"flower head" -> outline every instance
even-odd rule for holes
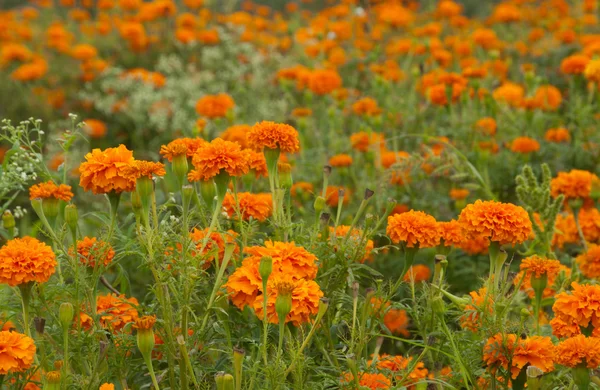
[[[221,133],[219,137],[227,141],[235,142],[240,145],[243,150],[249,147],[248,138],[248,134],[252,127],[248,125],[244,124],[234,125],[229,127]]]
[[[208,268],[213,260],[216,258],[219,263],[224,259],[225,249],[226,244],[230,244],[234,245],[233,254],[239,254],[240,250],[239,247],[235,241],[238,235],[235,231],[230,230],[222,233],[216,231],[212,231],[203,250],[202,255],[210,255],[205,261],[203,267]],[[201,230],[196,228],[189,234],[196,246],[196,250],[198,251],[202,250],[203,243],[209,230],[208,226],[207,228]]]
[[[278,149],[285,153],[294,153],[299,151],[300,147],[297,130],[290,125],[268,121],[263,121],[253,126],[248,134],[248,141],[250,146],[257,150],[263,150],[264,148],[273,149]]]
[[[220,138],[216,139],[199,147],[193,156],[192,163],[196,168],[189,173],[188,178],[190,181],[209,180],[221,173],[225,172],[230,176],[240,176],[247,173],[249,169],[246,152],[242,151],[239,144],[224,140]]]
[[[329,165],[333,167],[346,167],[352,165],[353,160],[351,156],[347,154],[339,154],[332,156],[329,160]]]
[[[200,138],[181,138],[173,141],[166,145],[162,145],[160,150],[160,154],[170,162],[172,162],[173,158],[178,156],[185,155],[188,157],[192,157],[195,153],[199,147],[207,143],[208,142]]]
[[[394,215],[388,217],[387,235],[389,236],[393,243],[397,243],[404,242],[407,247],[416,247],[425,248],[437,246],[440,242],[440,232],[435,218],[423,212],[411,210],[405,213]]]
[[[84,237],[83,239],[77,241],[77,254],[81,264],[86,265],[93,268],[100,263],[107,267],[113,260],[115,253],[112,247],[109,243],[99,240],[95,237]],[[73,250],[70,248],[69,254],[73,256]]]
[[[600,338],[594,337],[586,337],[583,335],[577,335],[561,342],[556,346],[555,363],[568,367],[575,367],[584,364],[589,368],[597,368],[600,364]]]
[[[428,266],[422,264],[418,264],[410,267],[405,275],[404,274],[403,280],[408,282],[413,281],[416,283],[428,280],[431,276],[431,272]]]
[[[23,334],[9,331],[0,331],[0,374],[2,376],[14,373],[22,372],[30,368],[34,360],[36,349],[33,339]]]
[[[164,164],[159,162],[144,161],[140,160],[136,160],[128,168],[128,174],[136,178],[136,179],[146,177],[152,179],[154,175],[157,176],[164,176],[166,173]]]
[[[32,237],[24,237],[10,240],[0,249],[0,282],[12,286],[33,282],[44,283],[54,274],[57,263],[52,248]]]
[[[393,308],[390,308],[384,315],[383,320],[384,324],[388,329],[388,330],[394,334],[400,335],[407,338],[410,334],[408,330],[409,323],[409,319],[407,314],[405,310]]]
[[[42,199],[51,198],[59,199],[67,202],[70,201],[73,196],[73,194],[71,190],[71,186],[63,184],[57,185],[51,181],[47,181],[47,182],[35,184],[29,188],[30,199],[34,199],[38,198]]]
[[[567,325],[575,325],[575,334],[579,334],[580,328],[587,328],[591,326],[594,330],[600,327],[600,286],[585,284],[581,285],[574,281],[572,284],[573,289],[570,293],[564,292],[556,295],[556,299],[552,308],[555,314],[555,318],[553,321],[557,319],[562,321]],[[553,326],[554,334],[558,337],[569,337],[574,334],[559,334],[554,326],[554,322],[550,322]]]
[[[90,153],[85,156],[86,162],[82,163],[79,168],[80,174],[80,184],[86,192],[90,190],[95,194],[104,194],[113,191],[118,193],[134,191],[135,185],[135,178],[128,173],[130,168],[134,164],[133,152],[127,149],[123,144],[116,148],[108,148],[103,151],[99,149],[95,149]]]
[[[544,298],[552,296],[556,293],[555,292],[553,287],[556,280],[560,273],[564,272],[566,276],[570,276],[570,269],[560,263],[558,260],[542,258],[538,256],[534,255],[522,260],[520,266],[520,272],[514,280],[514,284],[516,285],[520,284],[520,289],[526,292],[529,296],[533,298],[535,293],[531,284],[531,278],[534,277],[536,278],[547,277],[547,285],[542,293]]]
[[[516,153],[526,154],[538,151],[540,148],[539,142],[529,137],[521,136],[523,137],[518,137],[511,142],[510,146],[510,150]]]
[[[232,194],[228,193],[226,195],[223,202],[223,207],[229,217],[236,217],[238,210],[243,220],[248,220],[251,218],[263,222],[272,214],[272,197],[271,193],[262,193],[256,194],[245,192],[237,193],[237,205],[236,200]]]
[[[554,370],[553,357],[554,359],[554,345],[549,337],[534,336],[523,339],[519,339],[515,334],[505,334],[499,333],[488,339],[484,347],[483,356],[483,360],[491,370],[493,375],[500,368],[511,373],[514,380],[525,366],[530,365],[537,367],[546,373]]]
[[[225,117],[228,111],[234,107],[235,107],[235,103],[233,99],[227,94],[222,93],[217,95],[207,95],[199,99],[196,104],[196,112],[200,115],[204,116],[211,119]]]
[[[551,193],[554,198],[561,194],[565,196],[566,199],[587,198],[591,197],[592,185],[600,179],[594,174],[588,171],[582,170],[572,170],[569,172],[559,172],[556,178],[551,179]]]
[[[462,233],[462,228],[458,221],[452,220],[448,222],[438,222],[438,225],[442,242],[444,246],[449,246],[460,247],[464,240]]]
[[[156,316],[152,315],[152,316],[148,315],[139,318],[135,320],[133,327],[134,328],[140,330],[149,330],[153,328],[155,323],[156,323]]]
[[[129,323],[135,322],[138,318],[138,312],[136,308],[139,304],[136,298],[127,298],[123,295],[117,296],[114,294],[109,294],[107,295],[101,295],[97,297],[97,312],[100,317],[100,322],[103,327],[109,329],[114,332],[119,332]]]
[[[471,302],[464,306],[464,313],[459,320],[460,325],[463,329],[467,329],[473,332],[477,332],[481,325],[481,317],[483,313],[491,315],[493,313],[494,301],[488,293],[486,288],[484,287],[476,291],[470,292]]]
[[[515,244],[524,242],[529,238],[532,232],[532,224],[529,218],[527,211],[521,207],[508,203],[502,203],[494,201],[485,201],[477,200],[474,204],[470,204],[463,209],[458,220],[469,239],[475,239],[483,236],[501,244]]]

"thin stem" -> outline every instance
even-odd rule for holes
[[[149,354],[144,358],[144,359],[151,377],[153,385],[155,388],[155,390],[160,390],[154,371],[152,363],[152,361]]]

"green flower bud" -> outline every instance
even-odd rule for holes
[[[74,315],[74,309],[73,305],[69,302],[65,302],[60,305],[59,310],[59,321],[63,330],[69,329],[73,321]]]

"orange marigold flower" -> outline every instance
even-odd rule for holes
[[[333,167],[346,167],[351,165],[353,161],[352,157],[350,155],[346,154],[337,154],[339,155],[332,156],[329,160],[329,165]]]
[[[188,175],[189,181],[209,180],[221,173],[225,172],[230,176],[240,176],[247,173],[249,169],[247,155],[241,148],[239,144],[224,140],[219,137],[209,143],[205,143],[198,148],[192,159],[192,163],[195,168]]]
[[[555,128],[553,129],[548,129],[545,134],[544,139],[547,141],[555,143],[569,142],[571,140],[571,136],[568,130],[564,128]]]
[[[358,381],[360,388],[367,388],[372,390],[381,389],[389,389],[392,385],[391,380],[384,375],[379,373],[369,373],[359,372],[358,375],[359,376]],[[342,381],[344,383],[354,383],[354,375],[349,372],[344,374]]]
[[[350,136],[350,140],[353,149],[361,152],[365,152],[369,151],[372,146],[382,150],[385,146],[384,137],[382,133],[366,132],[362,131],[353,134]]]
[[[523,368],[527,366],[534,366],[540,368],[545,374],[554,370],[554,355],[555,348],[550,338],[551,337],[533,336],[519,340],[513,352],[512,359],[512,366],[511,370],[513,379],[517,377]]]
[[[236,106],[235,105],[234,100],[228,95],[224,93],[216,95],[208,95],[204,96],[197,101],[196,106],[196,112],[200,115],[204,116],[211,119],[225,117],[228,111]]]
[[[27,283],[32,282],[45,283],[54,274],[57,263],[54,252],[52,251],[51,247],[39,241],[35,238],[26,236],[22,238],[15,238],[7,242],[0,250],[0,283],[7,284],[12,287]]]
[[[97,264],[102,264],[107,267],[112,261],[115,255],[115,253],[112,247],[109,243],[99,240],[95,237],[84,237],[83,240],[77,240],[77,254],[81,264],[91,267],[96,267]],[[68,251],[71,256],[75,256],[72,248]]]
[[[595,208],[582,208],[578,214],[579,225],[586,240],[590,242],[598,242],[600,239],[600,212]]]
[[[160,154],[170,162],[172,162],[173,158],[181,155],[185,155],[188,157],[192,157],[200,146],[205,144],[208,142],[200,138],[181,138],[173,141],[166,145],[162,145],[160,150]]]
[[[597,368],[600,364],[600,338],[596,337],[586,337],[583,335],[577,335],[561,342],[556,346],[555,363],[572,368],[585,364],[586,367],[591,368]]]
[[[456,200],[463,200],[467,198],[470,193],[471,192],[467,189],[454,188],[450,190],[449,195],[451,199]]]
[[[95,149],[90,153],[85,156],[86,161],[81,164],[79,168],[80,176],[80,184],[86,192],[90,190],[95,194],[105,194],[114,191],[118,193],[123,192],[129,192],[135,190],[135,178],[127,173],[134,161],[133,152],[127,149],[123,144],[116,148],[109,148],[103,151],[99,149]]]
[[[481,317],[483,313],[487,313],[489,315],[493,314],[494,302],[490,295],[487,293],[487,289],[484,287],[476,291],[470,292],[471,302],[464,307],[464,313],[459,320],[460,325],[463,329],[467,329],[473,332],[477,332],[481,325]]]
[[[408,282],[413,281],[416,283],[428,280],[431,276],[431,272],[428,266],[422,264],[418,264],[410,267],[405,275],[404,274],[403,280]]]
[[[589,61],[584,71],[584,75],[587,80],[598,83],[600,82],[600,59],[594,59],[590,61]]]
[[[346,225],[339,225],[335,227],[329,227],[330,235],[330,240],[335,242],[333,237],[343,238],[348,235],[349,243],[353,244],[354,247],[353,254],[356,249],[358,249],[360,253],[361,262],[370,261],[374,260],[371,253],[374,247],[374,241],[363,236],[363,231],[359,229],[355,228],[348,234],[350,230],[350,226]],[[334,247],[336,250],[338,249]]]
[[[483,236],[502,245],[510,243],[515,244],[524,242],[529,238],[532,232],[532,224],[529,218],[527,211],[521,207],[508,203],[502,203],[494,201],[484,201],[478,200],[473,204],[467,205],[461,212],[458,220],[469,239],[475,239]]]
[[[393,333],[407,338],[410,334],[408,330],[409,323],[409,319],[407,314],[405,310],[400,309],[390,308],[385,314],[383,318],[384,325],[388,328],[389,331]]]
[[[40,199],[53,198],[61,200],[68,202],[72,199],[73,195],[71,191],[71,186],[63,184],[57,185],[51,181],[47,181],[47,182],[35,184],[29,188],[30,198],[31,200],[36,199]]]
[[[503,102],[514,107],[519,107],[524,97],[525,92],[522,86],[513,83],[507,82],[502,85],[495,90],[492,95],[494,99],[498,101]]]
[[[312,109],[303,107],[297,107],[299,108],[294,108],[291,113],[291,114],[293,117],[302,118],[311,116],[313,112],[312,113]]]
[[[510,147],[510,151],[517,153],[526,154],[538,151],[540,148],[539,142],[532,138],[523,136],[524,137],[518,137],[511,142]]]
[[[36,347],[33,339],[23,334],[17,332],[7,331],[0,331],[0,374],[2,376],[25,371],[30,368],[34,361],[34,357],[36,352]]]
[[[272,213],[272,197],[271,193],[262,193],[256,194],[246,192],[237,194],[237,201],[239,204],[239,210],[235,198],[231,193],[227,193],[222,204],[224,209],[230,217],[234,217],[240,213],[243,220],[248,220],[252,218],[262,222],[266,220]]]
[[[464,240],[462,233],[462,228],[458,221],[452,220],[448,222],[437,222],[440,230],[441,242],[444,246],[449,246],[460,247]]]
[[[586,329],[590,326],[594,329],[600,328],[600,286],[583,284],[583,286],[574,281],[571,285],[573,289],[570,293],[564,292],[556,295],[556,299],[552,308],[555,314],[555,319],[561,320],[568,326],[576,325],[576,331],[580,331],[579,327]],[[569,337],[575,334],[558,334],[553,322],[551,322],[553,329],[553,333],[558,337]]]
[[[514,280],[515,285],[521,285],[520,289],[528,294],[532,298],[536,295],[531,284],[531,277],[534,276],[539,278],[545,275],[547,278],[547,285],[543,292],[543,298],[552,297],[555,293],[554,285],[558,276],[559,276],[562,271],[566,277],[570,277],[571,270],[561,264],[558,260],[541,258],[541,257],[534,255],[522,260],[520,267],[520,272]]]
[[[269,322],[276,324],[280,322],[275,308],[277,298],[279,294],[291,294],[292,302],[291,312],[286,316],[285,323],[292,322],[294,326],[299,326],[310,321],[310,317],[318,313],[319,301],[324,295],[318,284],[314,280],[296,279],[281,273],[274,277],[270,276],[267,285],[267,292],[268,296],[267,305],[267,318]],[[258,318],[262,319],[264,314],[263,307],[263,300],[261,295],[254,302],[253,307]]]
[[[484,117],[486,118],[479,119],[475,124],[476,129],[477,129],[487,135],[488,135],[492,136],[496,134],[497,124],[495,119],[490,117]]]
[[[218,262],[220,264],[224,257],[225,249],[226,244],[234,244],[234,249],[233,254],[237,255],[240,251],[239,247],[235,241],[238,235],[237,233],[229,229],[227,232],[220,232],[212,231],[202,252],[203,256],[209,255],[206,259],[203,265],[205,269],[209,267],[211,263],[216,257]],[[202,230],[194,228],[190,235],[190,236],[195,244],[196,251],[202,250],[202,247],[208,233],[209,229],[208,227]]]
[[[331,93],[335,90],[342,87],[342,79],[336,70],[332,70],[327,69],[323,70],[316,70],[310,73],[308,84],[309,89],[314,93],[318,95],[326,95]]]
[[[230,126],[218,136],[227,141],[238,143],[243,150],[249,148],[248,135],[252,127],[244,124]]]
[[[156,322],[156,316],[152,315],[148,315],[137,319],[135,321],[133,328],[140,330],[151,330],[154,326]]]
[[[562,102],[562,95],[559,89],[551,85],[545,85],[537,88],[533,98],[536,106],[537,107],[543,110],[552,111],[558,109]]]
[[[352,106],[352,110],[356,115],[363,116],[375,116],[381,114],[382,110],[378,105],[377,101],[374,99],[369,97],[365,97],[355,102]]]
[[[582,170],[575,170],[575,169],[568,172],[559,172],[556,178],[553,178],[551,182],[551,193],[554,198],[561,194],[564,195],[565,199],[585,198],[589,198],[591,194],[593,184],[598,182],[599,180],[598,176],[590,172]]]
[[[314,187],[312,183],[304,182],[297,182],[292,185],[290,192],[291,196],[295,197],[299,195],[299,193],[306,194],[312,194],[314,191]]]
[[[421,211],[416,211],[412,210],[408,212],[391,216],[388,217],[388,225],[386,231],[393,243],[397,243],[404,242],[408,248],[415,247],[424,248],[433,247],[439,245],[441,239],[437,221],[431,216]]]
[[[300,147],[297,130],[293,127],[289,125],[281,123],[277,123],[269,121],[264,121],[254,124],[248,134],[248,140],[251,147],[257,150],[263,150],[264,148],[273,149],[278,149],[282,152],[287,153],[294,153],[299,151]]]
[[[571,244],[578,243],[580,239],[578,231],[573,214],[564,215],[562,214],[558,214],[555,224],[555,232],[552,239],[552,247],[562,249],[565,244]]]
[[[600,246],[594,244],[590,244],[586,252],[580,255],[575,259],[583,275],[588,278],[596,278],[600,277]]]
[[[343,191],[343,197],[342,204],[347,205],[350,200],[350,190],[346,189],[342,187],[334,186],[328,186],[326,190],[326,197],[325,195],[327,205],[331,207],[337,207],[340,199],[340,191]]]
[[[225,286],[230,294],[230,298],[235,306],[242,310],[247,305],[253,306],[256,299],[262,300],[262,296],[258,298],[262,291],[262,281],[258,269],[262,257],[271,257],[273,260],[273,265],[271,277],[275,277],[280,274],[290,275],[293,279],[314,279],[317,273],[316,256],[301,247],[296,246],[293,242],[289,243],[268,241],[262,246],[246,247],[244,252],[250,255],[244,259],[241,266],[237,268],[229,278]]]
[[[136,178],[137,179],[145,177],[152,179],[154,175],[159,176],[164,176],[166,173],[164,164],[159,162],[144,161],[140,160],[135,160],[128,168],[128,174]]]
[[[393,151],[386,151],[381,153],[381,163],[382,167],[388,169],[395,164],[399,164],[404,160],[408,160],[411,156],[408,152],[400,151],[395,152]]]
[[[255,175],[257,178],[262,176],[267,178],[268,174],[268,170],[264,153],[255,151],[251,149],[245,149],[249,166],[250,170],[254,171]]]
[[[406,358],[398,355],[394,356],[384,354],[377,359],[376,367],[380,370],[390,371],[394,373],[403,372],[402,378],[407,381],[406,385],[416,383],[428,377],[428,371],[423,362],[412,363],[413,357],[411,356]],[[410,373],[405,371],[412,367],[412,371]],[[372,361],[368,361],[369,365],[372,364]]]
[[[127,298],[123,295],[117,296],[114,294],[110,294],[106,295],[101,295],[97,297],[97,314],[100,315],[100,322],[103,327],[115,332],[121,331],[126,324],[135,322],[138,318],[138,312],[136,308],[139,304],[135,297]]]
[[[84,121],[85,125],[85,130],[88,135],[92,138],[101,138],[105,136],[107,132],[107,128],[106,124],[102,121],[94,119],[87,119]]]
[[[567,57],[562,60],[560,67],[561,72],[564,74],[573,74],[577,75],[579,74],[583,74],[590,60],[588,56],[580,54],[576,54]]]

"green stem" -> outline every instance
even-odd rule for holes
[[[144,358],[144,359],[150,375],[152,380],[153,385],[155,388],[155,390],[160,390],[155,374],[152,363],[152,361],[149,354]]]

